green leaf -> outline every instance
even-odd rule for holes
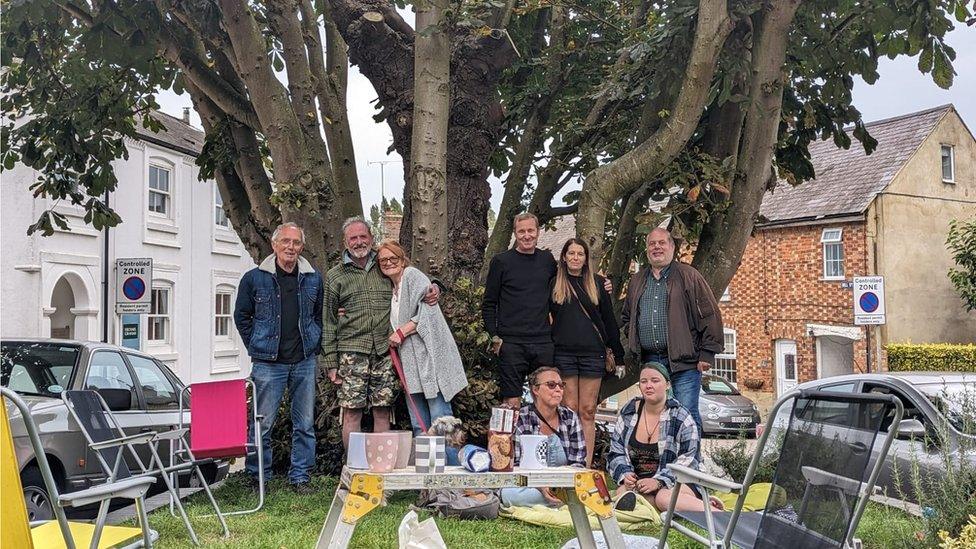
[[[921,73],[929,73],[933,67],[933,44],[930,40],[922,49],[918,62],[918,68]]]
[[[934,69],[932,73],[933,81],[940,87],[947,90],[952,84],[955,73],[948,58],[940,48],[934,56]]]

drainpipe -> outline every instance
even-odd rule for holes
[[[110,228],[107,224],[104,228],[104,233],[102,257],[102,343],[108,343],[109,321],[109,304],[108,291],[109,285],[108,281],[109,275],[109,240]],[[105,207],[109,208],[109,191],[106,189],[104,197]]]

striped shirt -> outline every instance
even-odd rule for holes
[[[668,296],[667,291],[667,280],[671,269],[670,265],[662,270],[660,280],[654,277],[651,268],[647,272],[648,282],[640,298],[639,303],[638,331],[641,348],[645,351],[655,352],[657,354],[665,354],[667,347],[668,322],[667,313]]]
[[[355,264],[347,252],[343,252],[343,261],[329,269],[324,278],[324,297],[322,351],[323,365],[328,369],[338,368],[338,356],[340,352],[352,352],[385,356],[389,347],[388,337],[392,332],[390,321],[390,311],[392,295],[392,285],[389,279],[382,275],[376,260],[376,253],[371,251],[364,269]],[[337,311],[342,307],[346,313],[340,318]]]
[[[558,405],[557,410],[559,422],[557,435],[562,443],[570,466],[585,467],[586,449],[584,436],[578,415],[568,407]],[[523,434],[542,435],[541,427],[542,423],[533,405],[528,405],[520,409],[515,429],[515,465],[519,464],[521,456],[521,446],[518,441],[518,437]]]
[[[675,483],[675,478],[669,467],[673,463],[699,470],[700,462],[700,438],[697,425],[689,411],[673,398],[669,398],[660,416],[659,439],[658,443],[659,457],[658,468],[654,478],[660,480],[666,488],[672,488]],[[607,458],[607,470],[616,483],[622,484],[624,475],[635,470],[628,451],[631,438],[640,418],[638,411],[642,396],[637,396],[623,407],[611,432],[611,443]]]

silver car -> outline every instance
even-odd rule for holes
[[[699,410],[702,420],[702,430],[705,435],[730,435],[745,436],[751,438],[756,435],[756,426],[760,421],[760,416],[757,405],[750,399],[744,396],[730,383],[721,377],[709,374],[703,374],[701,392],[699,398]]]
[[[30,407],[32,416],[39,429],[42,443],[61,491],[66,492],[83,489],[104,481],[105,475],[97,459],[89,448],[83,435],[61,399],[61,392],[72,389],[128,389],[131,395],[127,403],[112,398],[113,413],[127,434],[149,431],[163,432],[176,427],[179,422],[179,395],[185,386],[166,366],[147,354],[108,344],[49,339],[5,339],[0,342],[0,384],[19,393]],[[50,501],[19,413],[15,407],[8,405],[14,444],[30,520],[45,520],[53,518]],[[217,463],[203,466],[204,475],[212,481],[226,476],[228,463]],[[169,447],[160,440],[159,451],[164,460],[168,459]],[[142,461],[149,462],[148,449]]]
[[[885,432],[894,427],[899,430],[887,455],[876,485],[890,497],[912,501],[917,500],[913,477],[916,466],[921,478],[938,480],[946,474],[945,463],[967,463],[969,467],[976,467],[976,374],[947,372],[890,372],[892,373],[860,374],[831,377],[801,384],[796,388],[847,393],[875,393],[896,395],[904,405],[904,415],[898,427],[891,425],[893,418],[885,418],[880,429]],[[844,427],[857,424],[857,419],[840,414],[835,417],[818,418],[827,428],[833,423]],[[790,412],[784,408],[773,422],[773,429],[784,429]],[[879,453],[875,447],[875,460]]]

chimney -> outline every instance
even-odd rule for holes
[[[183,110],[183,115],[182,119],[184,123],[189,125],[190,123],[190,108],[188,107],[184,107]]]
[[[391,210],[387,210],[384,214],[383,223],[383,236],[390,239],[399,240],[400,230],[402,223],[402,214],[395,213]]]

